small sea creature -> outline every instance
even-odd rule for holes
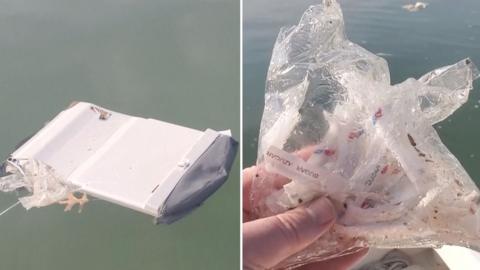
[[[330,156],[334,155],[336,151],[332,149],[326,149],[325,148],[324,153],[326,156]]]
[[[398,168],[394,168],[391,173],[391,174],[395,174],[394,175],[399,173],[402,171]]]
[[[422,2],[415,2],[417,3],[404,5],[403,4],[402,8],[410,12],[416,12],[420,10],[425,9],[428,5],[428,3]]]
[[[321,148],[314,150],[314,153],[318,155],[323,154],[327,156],[332,156],[337,152],[333,149],[325,148],[326,149]]]
[[[365,199],[362,203],[360,207],[363,209],[373,208],[374,206],[374,201],[370,199]]]
[[[101,114],[99,116],[100,121],[101,120],[107,120],[111,115],[111,113],[107,112],[108,111],[102,109],[98,107],[91,106],[90,108],[93,112]]]
[[[381,174],[385,174],[388,170],[389,169],[389,165],[387,165],[389,164],[385,165],[381,171]]]
[[[377,120],[378,119],[382,117],[383,116],[383,112],[381,108],[379,108],[375,113],[372,118],[373,125],[375,125]]]
[[[426,158],[427,155],[420,150],[417,146],[417,144],[414,139],[410,134],[407,134],[407,139],[408,137],[409,142],[416,151],[420,157],[425,158],[425,161],[428,162],[433,163],[433,160]]]
[[[68,193],[67,199],[57,202],[60,204],[64,204],[65,206],[64,211],[71,211],[73,207],[77,204],[79,205],[79,207],[78,212],[81,213],[83,209],[83,205],[87,203],[89,200],[86,193],[84,193],[83,192],[82,197],[79,198],[74,195],[74,193]]]
[[[410,143],[413,147],[416,147],[416,143],[412,136],[409,134],[407,134],[407,137]]]
[[[353,131],[349,133],[348,138],[351,140],[358,138],[364,133],[364,130],[362,129],[354,131]]]

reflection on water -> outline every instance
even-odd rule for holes
[[[398,83],[410,77],[418,77],[437,67],[451,64],[466,57],[470,57],[480,67],[480,2],[475,0],[457,1],[440,0],[431,2],[426,8],[415,12],[408,12],[401,7],[411,1],[401,0],[384,1],[366,0],[361,1],[349,0],[340,0],[343,9],[347,34],[352,41],[385,58],[389,64],[392,83]],[[244,0],[244,92],[243,133],[244,167],[255,164],[258,131],[263,107],[264,83],[273,45],[280,27],[297,23],[302,13],[307,7],[321,1],[255,0]],[[478,121],[480,114],[480,84],[477,80],[468,102],[451,116],[436,127],[443,141],[462,163],[473,179],[480,182],[480,142],[480,128]]]
[[[20,140],[33,133],[73,100],[90,101],[119,112],[160,119],[199,129],[211,128],[218,129],[232,128],[235,138],[239,137],[238,105],[239,95],[239,0],[178,0],[174,1],[132,0],[72,1],[0,0],[0,124],[0,158],[6,157]],[[90,201],[81,214],[74,212],[64,213],[61,205],[26,211],[19,206],[0,217],[0,269],[18,270],[101,269],[114,270],[147,269],[230,269],[239,262],[238,157],[228,182],[198,210],[171,226],[154,226],[150,217],[100,200]],[[1,193],[0,198],[0,212],[16,201],[14,195]]]

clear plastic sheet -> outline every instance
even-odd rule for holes
[[[339,4],[333,0],[326,0],[322,4],[310,7],[303,15],[298,25],[281,29],[274,47],[266,83],[265,106],[261,125],[257,163],[259,170],[252,187],[251,202],[255,214],[260,218],[288,210],[325,194],[331,198],[340,214],[336,224],[331,231],[305,250],[286,260],[278,267],[287,268],[343,255],[364,247],[402,248],[411,247],[433,247],[445,244],[461,245],[478,249],[480,245],[480,195],[477,187],[458,161],[443,144],[432,125],[446,118],[467,101],[473,82],[480,74],[470,59],[464,59],[452,65],[438,68],[417,79],[411,78],[396,85],[391,85],[387,62],[382,58],[349,41],[345,35],[343,17]]]
[[[4,164],[4,175],[0,177],[0,191],[8,192],[18,191],[29,194],[19,198],[19,201],[26,210],[35,207],[41,207],[60,202],[68,197],[68,195],[75,191],[75,187],[66,184],[55,172],[50,166],[39,161],[30,159],[22,160],[18,160],[9,158]]]

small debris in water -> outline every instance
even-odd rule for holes
[[[477,105],[474,105],[474,108],[477,109],[479,108],[479,105],[475,104]]]
[[[79,198],[74,195],[74,193],[69,193],[66,199],[59,202],[57,203],[62,204],[66,205],[65,206],[64,212],[69,211],[77,204],[79,205],[78,212],[81,213],[83,209],[83,207],[89,200],[87,194],[85,193],[82,194],[82,197]]]
[[[429,4],[424,2],[417,2],[414,4],[409,4],[402,6],[402,8],[410,12],[416,12],[426,8]]]
[[[20,204],[20,201],[17,201],[17,202],[13,204],[0,213],[0,217],[1,216],[9,211],[19,204]]]
[[[380,52],[381,53],[376,53],[377,56],[384,57],[389,57],[393,56],[393,54]]]
[[[107,112],[108,111],[102,109],[98,107],[91,106],[90,109],[94,112],[99,114],[99,119],[102,120],[107,120],[111,115],[111,113]]]

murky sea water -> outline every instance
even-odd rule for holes
[[[171,1],[124,0],[80,1],[29,0],[11,1],[0,0],[0,135],[0,158],[6,157],[18,142],[37,130],[73,100],[89,101],[117,111],[139,116],[155,118],[195,128],[233,129],[234,137],[239,138],[239,35],[239,0]],[[0,269],[17,270],[76,270],[103,269],[107,270],[154,269],[236,269],[239,263],[239,161],[238,156],[232,174],[227,183],[200,208],[175,224],[154,226],[150,217],[100,200],[89,202],[82,213],[71,212],[65,213],[60,205],[26,211],[19,206],[0,217]],[[15,202],[15,195],[0,193],[0,211]]]
[[[400,7],[413,1],[399,0],[382,1],[368,0],[340,0],[343,9],[347,35],[354,42],[375,53],[381,54],[389,63],[392,83],[396,84],[410,77],[417,78],[435,68],[451,64],[469,56],[480,67],[480,1],[475,0],[453,1],[442,0],[430,1],[426,9],[413,13],[405,11]],[[244,146],[244,168],[255,163],[258,133],[263,107],[264,84],[274,42],[281,26],[296,24],[307,7],[321,1],[257,0],[244,0],[244,80],[244,109],[243,114]],[[467,103],[447,119],[435,126],[442,140],[463,165],[473,179],[480,184],[480,80],[477,80]]]

